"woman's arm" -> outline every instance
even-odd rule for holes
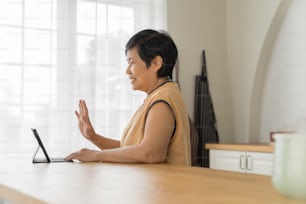
[[[94,135],[96,136],[94,136],[89,140],[94,144],[98,147],[98,148],[102,150],[118,148],[120,147],[120,141],[118,140],[113,139],[105,137],[101,135],[97,134]]]
[[[87,149],[83,149],[68,156],[66,159],[76,159],[82,161],[95,161],[131,163],[158,163],[163,162],[166,158],[169,143],[174,129],[175,119],[173,112],[169,105],[163,102],[158,102],[152,106],[148,113],[144,131],[145,131],[143,140],[140,144],[112,149],[110,149],[99,151],[91,150]]]

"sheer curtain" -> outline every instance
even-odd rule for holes
[[[49,151],[67,153],[84,146],[93,147],[80,135],[74,111],[78,109],[78,99],[86,99],[91,120],[97,132],[113,138],[120,138],[122,132],[136,108],[142,103],[145,94],[133,91],[125,73],[127,63],[125,58],[124,49],[125,44],[131,35],[143,28],[166,29],[166,0],[23,0],[0,0],[0,153],[31,153],[37,145],[29,128],[37,128]]]

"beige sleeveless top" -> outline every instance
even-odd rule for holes
[[[144,136],[144,132],[146,117],[147,113],[154,102],[162,100],[169,104],[173,111],[175,116],[176,127],[169,144],[168,149],[167,157],[165,163],[190,166],[191,159],[190,146],[190,134],[188,116],[184,102],[181,94],[177,84],[173,82],[167,82],[153,91],[153,92],[148,95],[144,101],[144,103],[137,111],[134,115],[124,131],[121,140],[121,146],[129,146],[133,145],[140,144]]]

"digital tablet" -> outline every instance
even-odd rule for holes
[[[55,158],[49,157],[49,156],[45,147],[39,135],[37,130],[32,128],[33,129],[31,129],[38,143],[38,146],[36,150],[33,155],[32,163],[43,163],[60,162],[74,162],[71,160],[65,160],[64,157],[60,158]],[[37,152],[38,154],[39,149],[42,149],[43,153],[45,157],[46,158],[36,158]]]

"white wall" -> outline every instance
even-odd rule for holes
[[[261,101],[258,105],[259,121],[258,128],[261,141],[266,141],[266,137],[270,131],[298,131],[301,126],[305,129],[306,117],[306,45],[306,26],[305,22],[306,18],[306,1],[302,0],[286,0],[286,2],[290,2],[287,6],[285,12],[279,14],[280,18],[274,20],[273,24],[278,25],[278,29],[274,35],[274,41],[270,43],[272,44],[269,57],[265,64],[257,68],[260,69],[265,69],[265,76],[262,81],[262,94]]]
[[[250,126],[250,118],[253,111],[251,108],[253,87],[258,62],[265,39],[271,23],[274,16],[280,3],[280,0],[228,0],[228,16],[227,20],[228,30],[228,56],[230,71],[230,76],[232,92],[232,96],[231,100],[233,105],[232,109],[233,127],[233,142],[258,142],[260,135],[255,138],[251,139]]]
[[[181,79],[182,91],[187,103],[189,113],[193,116],[194,90],[194,76],[200,73],[201,63],[201,50],[205,49],[206,53],[209,83],[216,114],[218,126],[221,142],[250,142],[250,122],[251,102],[253,85],[258,61],[269,26],[281,0],[184,0],[168,0],[168,29],[178,46],[180,54]]]
[[[178,46],[180,66],[180,77],[182,93],[187,103],[187,107],[191,117],[193,120],[194,104],[194,94],[195,76],[201,73],[201,54],[204,48],[206,52],[207,68],[209,84],[217,119],[217,123],[220,136],[222,142],[227,142],[231,141],[231,133],[232,129],[231,118],[231,100],[227,56],[226,11],[226,0],[168,0],[168,30]]]

